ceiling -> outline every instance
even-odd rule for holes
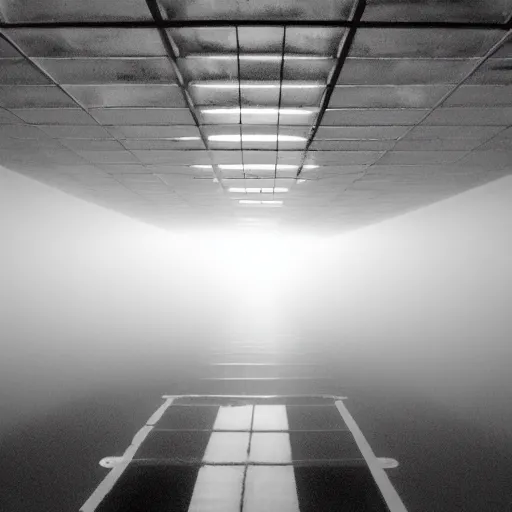
[[[281,228],[332,234],[367,225],[439,200],[506,175],[512,171],[512,79],[511,0],[472,0],[419,2],[415,0],[278,0],[44,0],[0,0],[0,165],[87,200],[169,230],[203,227]]]

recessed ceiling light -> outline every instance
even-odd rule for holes
[[[283,203],[283,201],[277,200],[239,200],[239,204],[249,205],[260,206],[258,205],[265,206],[281,206]]]
[[[248,187],[244,188],[236,187],[229,188],[229,192],[234,193],[285,193],[289,191],[289,188],[279,187]]]
[[[313,113],[312,110],[296,108],[283,108],[279,109],[275,108],[240,108],[236,107],[234,108],[223,108],[203,109],[200,111],[204,114],[233,114],[268,115],[280,114],[281,115],[308,115]]]
[[[282,61],[282,54],[243,54],[239,55],[233,54],[193,54],[186,57],[188,59],[199,58],[217,60],[237,60],[238,58],[241,60],[274,61]],[[288,54],[284,56],[284,60],[332,60],[332,56],[316,55],[312,55]]]
[[[222,170],[266,170],[275,171],[276,165],[274,164],[225,164],[219,164],[219,168]],[[298,169],[298,165],[278,164],[277,165],[277,170],[291,170]]]
[[[223,135],[212,135],[207,138],[211,141],[222,142],[238,142],[242,141],[247,142],[275,142],[278,140],[281,142],[287,142],[306,141],[306,138],[298,136],[285,135],[281,135],[249,134],[245,134],[241,135],[237,134],[227,134]]]
[[[258,82],[247,83],[229,82],[215,82],[192,82],[190,85],[194,87],[220,89],[278,89],[281,87],[284,89],[305,89],[324,88],[326,84],[315,82],[303,82],[283,83],[282,86],[278,83]]]

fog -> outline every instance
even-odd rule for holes
[[[338,367],[341,389],[360,398],[357,406],[363,427],[388,429],[388,444],[376,433],[374,439],[392,454],[406,459],[412,444],[400,446],[400,424],[407,423],[405,435],[415,440],[410,413],[417,413],[417,423],[427,416],[418,403],[433,411],[431,433],[441,417],[455,430],[452,441],[464,433],[492,457],[512,455],[512,373],[509,369],[512,327],[512,268],[510,264],[512,221],[512,176],[419,210],[352,233],[329,238],[216,232],[169,233],[80,200],[3,169],[0,173],[1,290],[2,356],[0,360],[1,402],[0,438],[5,437],[7,451],[12,431],[24,431],[67,408],[80,415],[107,394],[139,389],[151,390],[155,397],[137,417],[117,416],[136,430],[158,401],[159,392],[172,392],[173,383],[198,363],[209,346],[246,340],[293,346],[294,338],[325,352],[326,360]],[[486,495],[505,490],[504,469],[496,458],[494,483],[473,477],[488,511],[498,510],[511,497]],[[419,507],[435,497],[435,490],[419,485],[402,473],[406,502]],[[428,510],[453,510],[462,503],[447,493],[445,508],[438,502]],[[31,493],[22,510],[41,510],[42,502]],[[5,508],[13,511],[17,497],[12,484]],[[69,495],[78,500],[91,490],[88,484]],[[448,476],[433,465],[431,472],[440,472],[439,486]],[[386,418],[382,402],[396,413]],[[86,462],[80,469],[83,474],[93,470]],[[465,505],[456,510],[476,510]],[[371,408],[382,418],[372,417]],[[117,398],[104,399],[111,405]]]

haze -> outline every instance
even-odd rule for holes
[[[223,232],[168,233],[75,198],[3,169],[0,174],[2,345],[0,364],[2,399],[0,434],[4,462],[2,511],[76,510],[102,477],[98,459],[123,449],[163,394],[197,371],[198,363],[209,347],[250,340],[286,350],[295,343],[318,349],[338,370],[340,388],[353,400],[352,408],[362,427],[374,431],[372,443],[402,463],[394,481],[410,510],[505,511],[511,502],[509,469],[512,452],[512,375],[510,369],[512,322],[512,271],[510,260],[512,237],[512,177],[504,178],[439,203],[349,234],[330,238],[259,233]]]

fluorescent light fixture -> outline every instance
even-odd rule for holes
[[[169,140],[183,141],[200,140],[200,137],[185,136],[183,137],[178,137],[172,138]]]
[[[281,206],[283,203],[283,201],[277,200],[239,200],[239,204],[251,205],[272,206]]]
[[[279,187],[261,187],[263,188],[255,187],[248,187],[244,188],[234,187],[229,188],[229,192],[236,193],[285,193],[289,191],[289,188]]]
[[[304,179],[297,179],[296,183],[299,184],[305,183],[307,181]]]
[[[282,61],[282,54],[243,54],[239,55],[233,54],[193,54],[186,57],[188,59],[200,58],[216,60],[236,60],[238,59],[248,61],[252,60],[265,61]],[[284,60],[333,60],[332,56],[324,55],[310,55],[288,54],[284,56]]]
[[[280,114],[281,115],[304,115],[313,114],[312,110],[296,108],[283,108],[279,109],[275,108],[240,108],[236,107],[234,108],[222,108],[204,109],[200,111],[204,114],[235,114],[270,115]]]
[[[225,134],[223,135],[212,135],[208,137],[208,140],[218,142],[241,142],[239,141],[248,142],[275,142],[278,140],[281,142],[289,142],[306,141],[306,138],[298,136],[285,135],[281,135],[249,134],[245,134],[241,135],[237,134]]]
[[[261,170],[261,171],[265,170],[274,171],[276,167],[276,165],[274,164],[219,164],[219,168],[222,170]],[[278,164],[277,163],[277,170],[293,170],[298,169],[298,165]]]
[[[201,169],[206,169],[213,170],[213,166],[211,165],[199,164],[195,164],[190,166],[191,167]]]
[[[304,164],[303,169],[315,169],[319,167],[319,165],[307,164],[309,165],[305,165]]]
[[[256,82],[251,83],[225,82],[215,82],[193,82],[191,86],[203,88],[224,89],[280,89],[280,83]],[[296,82],[292,83],[282,83],[282,89],[307,89],[324,88],[326,84],[314,82]]]

